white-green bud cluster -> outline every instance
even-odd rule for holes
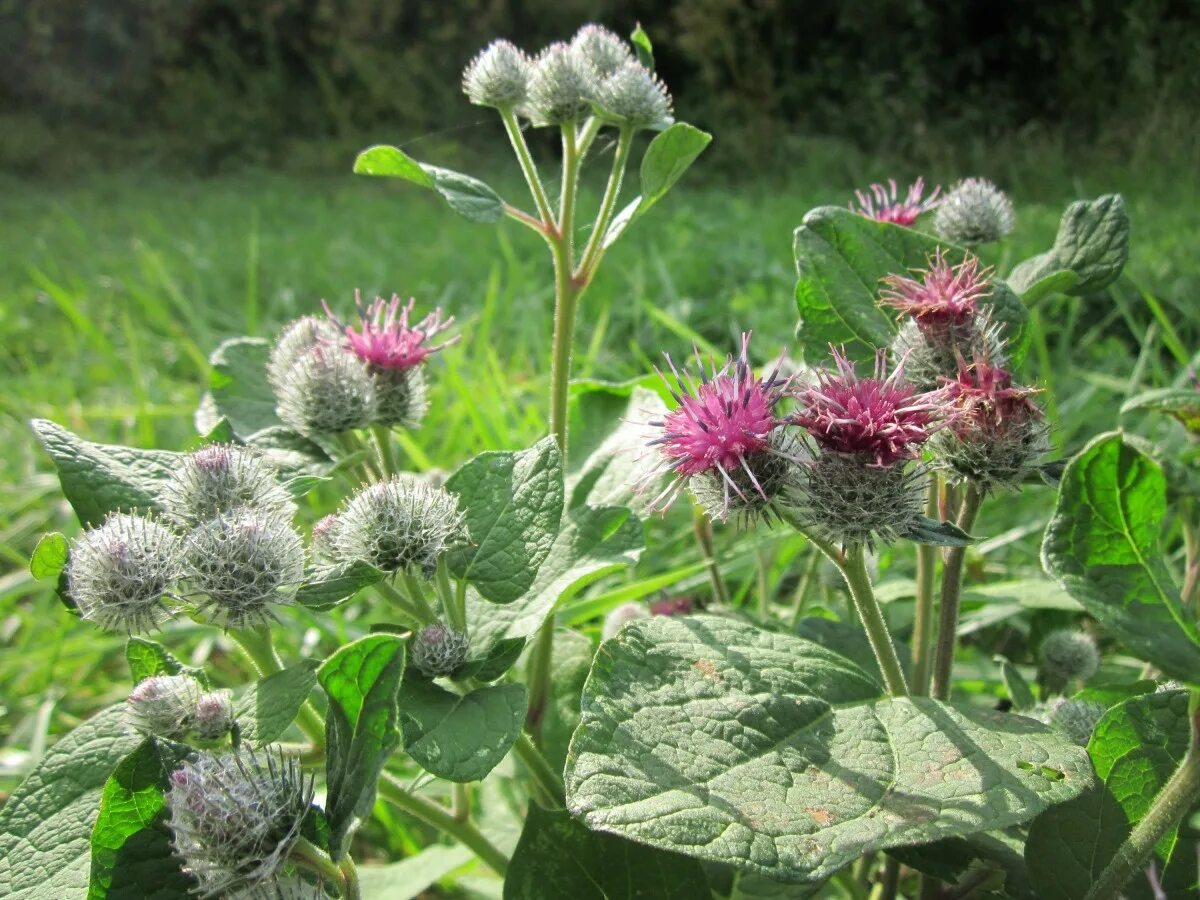
[[[186,740],[190,735],[206,742],[219,740],[229,733],[234,721],[234,709],[227,691],[205,692],[198,681],[188,675],[158,675],[143,679],[128,696],[126,703],[131,724],[141,733],[176,740]]]
[[[648,618],[652,615],[644,604],[635,602],[629,602],[617,607],[609,612],[604,619],[601,632],[602,640],[608,640],[616,636],[627,623],[636,620]]]
[[[432,678],[452,675],[466,661],[470,645],[468,635],[437,622],[425,627],[412,638],[410,645],[410,658],[416,669],[428,677]]]
[[[1062,629],[1049,633],[1042,642],[1039,652],[1039,671],[1040,679],[1047,689],[1053,692],[1062,692],[1069,683],[1076,679],[1085,681],[1098,671],[1100,659],[1096,644],[1092,637],[1084,632]]]
[[[337,515],[328,514],[313,524],[311,535],[311,548],[314,555],[319,558],[329,560],[334,558],[336,552],[332,543],[338,521]]]
[[[528,100],[525,111],[536,126],[556,126],[575,122],[589,113],[600,82],[600,76],[592,62],[582,53],[569,44],[557,42],[544,49],[534,61]]]
[[[1101,702],[1067,699],[1060,697],[1040,706],[1035,712],[1036,717],[1067,735],[1073,742],[1081,746],[1087,745],[1097,724],[1107,710]]]
[[[330,900],[331,894],[327,892],[323,884],[307,880],[298,873],[275,877],[266,883],[226,894],[228,900]]]
[[[657,76],[639,63],[630,60],[601,81],[595,93],[595,105],[601,112],[602,117],[620,126],[636,129],[663,129],[672,122],[672,100],[667,88]]]
[[[88,529],[72,545],[66,570],[68,594],[84,618],[109,631],[144,632],[156,627],[167,615],[164,600],[181,574],[182,539],[171,529],[149,518],[125,513],[111,513],[99,527]]]
[[[230,753],[199,752],[170,775],[170,785],[165,797],[175,852],[184,861],[184,868],[198,880],[200,895],[208,897],[226,896],[269,884],[280,871],[298,838],[313,797],[313,782],[303,776],[296,761],[268,751],[262,755],[243,749]]]
[[[927,476],[921,468],[897,464],[884,467],[873,465],[870,458],[823,450],[801,469],[803,479],[793,496],[801,521],[844,546],[859,544],[873,547],[877,541],[887,544],[907,534],[918,521],[924,505]]]
[[[351,497],[325,539],[334,559],[340,562],[364,561],[389,573],[416,568],[427,576],[432,575],[443,552],[466,538],[463,514],[458,509],[457,500],[443,488],[435,486],[415,475],[401,474],[363,488]]]
[[[314,345],[299,354],[276,389],[277,411],[280,418],[286,425],[305,435],[334,434],[368,426],[377,419],[377,402],[375,382],[366,363],[336,340]]]
[[[229,691],[219,690],[207,693],[201,697],[196,706],[193,731],[200,740],[210,742],[223,738],[232,729],[235,719],[235,711]]]
[[[287,519],[276,513],[244,508],[217,517],[196,528],[187,539],[184,553],[187,578],[193,589],[204,597],[203,605],[217,623],[230,627],[243,627],[271,620],[270,605],[290,602],[303,577],[305,557],[302,541]]]
[[[612,75],[628,63],[635,62],[635,57],[629,44],[614,32],[597,24],[587,24],[580,28],[572,40],[571,47],[591,64],[602,79]]]
[[[183,526],[196,526],[223,513],[246,506],[291,517],[296,509],[289,492],[278,482],[276,469],[256,451],[247,447],[218,443],[203,447],[185,456],[164,487],[162,498],[168,517]]]
[[[747,526],[761,518],[770,519],[778,516],[775,508],[803,484],[803,466],[797,461],[809,453],[793,428],[780,426],[773,429],[768,437],[768,449],[742,457],[746,467],[721,472],[711,469],[689,478],[688,489],[710,519],[725,521],[731,517],[742,526]]]
[[[934,217],[934,230],[943,239],[965,246],[999,241],[1012,232],[1015,224],[1015,215],[1010,198],[990,181],[982,178],[969,178],[960,182],[942,199]]]
[[[960,358],[964,360],[985,359],[997,365],[1006,360],[1005,343],[1001,326],[993,322],[989,310],[984,310],[960,328],[948,327],[935,330],[922,329],[915,319],[907,318],[901,323],[890,347],[891,355],[896,363],[904,359],[903,380],[920,392],[934,391],[943,386],[942,378],[955,378]]]
[[[505,110],[512,109],[524,103],[527,99],[532,65],[527,55],[507,40],[496,40],[491,43],[470,62],[463,74],[463,90],[473,104]]]

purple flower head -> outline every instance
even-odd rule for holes
[[[848,208],[867,218],[910,227],[920,215],[939,206],[940,187],[936,187],[928,197],[923,199],[925,185],[921,176],[910,186],[904,200],[900,199],[895,179],[889,179],[886,185],[874,182],[867,191],[856,191],[857,206],[852,202]]]
[[[420,365],[429,356],[456,342],[462,336],[456,336],[439,345],[425,343],[454,323],[454,316],[443,320],[440,307],[415,324],[409,324],[415,305],[415,298],[404,305],[397,294],[389,302],[379,297],[364,309],[360,292],[356,292],[356,305],[361,325],[359,330],[341,323],[323,301],[326,313],[345,335],[350,349],[367,364],[382,370],[406,370]]]
[[[840,453],[869,457],[875,466],[885,467],[916,457],[922,444],[945,422],[948,411],[945,389],[922,394],[902,381],[903,359],[888,375],[886,350],[876,353],[874,377],[862,379],[857,376],[854,366],[839,349],[831,348],[837,371],[820,370],[817,383],[799,391],[800,410],[791,420],[807,429],[820,448]]]
[[[886,287],[880,294],[880,304],[893,308],[910,317],[923,329],[940,329],[967,325],[976,314],[978,302],[990,293],[989,277],[993,271],[990,267],[981,269],[979,258],[968,254],[958,266],[952,266],[946,261],[943,250],[939,248],[929,262],[929,269],[917,270],[918,279],[896,274],[888,275],[883,280]]]
[[[719,371],[713,363],[707,376],[697,351],[699,383],[685,370],[681,373],[669,356],[665,356],[674,378],[674,384],[660,372],[678,407],[648,425],[661,431],[649,443],[657,447],[663,461],[639,481],[638,491],[643,493],[668,470],[677,477],[650,503],[651,508],[666,511],[690,478],[712,472],[723,481],[726,512],[731,491],[746,500],[743,488],[734,480],[744,471],[755,492],[769,502],[769,498],[748,460],[762,454],[775,454],[770,437],[773,430],[785,422],[774,414],[792,379],[780,379],[778,367],[765,379],[753,376],[748,359],[749,333],[743,333],[740,356],[728,358]]]
[[[963,438],[975,437],[998,438],[1015,428],[1022,429],[1043,419],[1043,412],[1031,398],[1038,393],[1037,389],[1013,385],[1011,373],[980,358],[969,364],[960,357],[957,379],[944,379],[947,398],[960,412],[952,424],[952,430]]]

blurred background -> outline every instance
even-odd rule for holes
[[[513,203],[528,198],[496,115],[468,104],[459,87],[462,68],[487,41],[504,35],[532,52],[594,20],[627,35],[639,21],[652,38],[659,71],[675,96],[676,116],[714,133],[713,143],[677,187],[609,253],[581,311],[576,376],[619,381],[648,374],[660,350],[728,352],[740,331],[752,327],[762,363],[790,344],[795,324],[792,232],[812,206],[848,203],[855,189],[892,176],[950,186],[964,176],[987,176],[1013,195],[1019,224],[1012,238],[984,254],[1001,271],[1050,246],[1066,203],[1118,191],[1125,195],[1133,228],[1131,261],[1121,279],[1098,296],[1047,301],[1034,310],[1035,344],[1020,378],[1045,388],[1057,447],[1066,453],[1115,422],[1123,398],[1180,379],[1200,342],[1200,277],[1196,257],[1200,178],[1200,13],[1192,0],[958,2],[950,0],[604,2],[457,0],[0,0],[0,559],[0,698],[0,741],[21,751],[8,775],[28,764],[48,738],[125,691],[122,639],[79,626],[27,571],[28,555],[42,531],[79,529],[27,421],[49,417],[89,439],[180,450],[197,441],[192,415],[209,378],[208,356],[223,339],[242,334],[270,337],[290,318],[317,311],[321,298],[348,312],[354,292],[415,295],[420,311],[439,305],[456,315],[464,340],[438,359],[429,420],[405,447],[410,468],[451,468],[480,449],[522,447],[544,434],[552,285],[544,246],[514,222],[479,226],[455,216],[435,194],[400,182],[352,176],[353,155],[368,144],[392,142],[416,158],[481,176]],[[1037,536],[1053,495],[1034,490],[996,513],[988,573],[1038,571]],[[612,145],[601,139],[584,172],[588,219],[609,166]],[[685,522],[679,547],[647,556],[631,578],[647,579],[693,552]],[[754,547],[719,535],[730,569],[754,577]],[[538,130],[529,136],[548,182],[556,178],[553,136]]]

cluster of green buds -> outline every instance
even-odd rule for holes
[[[206,743],[217,741],[228,735],[234,723],[234,710],[229,691],[207,691],[193,676],[181,675],[153,675],[140,681],[127,698],[126,704],[130,720],[135,729],[144,734],[179,741],[193,739]]]

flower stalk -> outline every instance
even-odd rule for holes
[[[933,544],[916,544],[916,593],[913,632],[913,661],[911,690],[914,695],[923,696],[929,693],[929,673],[933,641],[934,607],[934,595],[937,555],[937,549]],[[925,515],[932,517],[936,515],[939,481],[938,476],[931,476]]]
[[[231,630],[230,634],[264,677],[281,671],[285,668],[274,647],[271,631],[266,625],[256,627]],[[296,724],[309,740],[314,750],[323,750],[325,746],[325,725],[323,717],[310,700],[306,700],[299,709],[296,720]]]
[[[907,696],[909,692],[903,671],[888,629],[872,587],[866,564],[863,545],[853,545],[845,552],[845,560],[840,566],[842,574],[850,590],[856,609],[866,631],[889,693],[893,696]]]
[[[941,700],[949,700],[952,675],[966,547],[952,547],[946,554],[942,578],[938,630],[932,678],[932,697]],[[982,492],[974,482],[966,482],[956,524],[963,531],[970,532],[975,522],[982,500]]]

